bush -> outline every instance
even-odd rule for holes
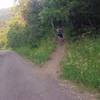
[[[94,33],[92,32],[90,33],[96,34],[96,31],[99,30],[100,26],[100,16],[99,18],[100,14],[99,12],[100,6],[100,1],[98,0],[82,0],[84,1],[80,0],[72,0],[74,1],[70,1],[69,6],[69,11],[68,15],[69,21],[71,25],[72,26],[74,31],[77,31],[75,32],[79,34],[77,35],[83,35],[85,32],[85,34],[89,32],[87,32],[88,30],[88,28],[92,28],[91,30],[91,32],[94,27],[95,31]]]
[[[8,45],[7,32],[7,28],[2,28],[4,29],[0,29],[0,49],[6,48]]]
[[[26,29],[20,25],[19,26],[16,22],[15,25],[10,26],[10,28],[8,32],[8,40],[9,46],[13,48],[16,47],[20,47],[27,44],[27,35],[26,37],[27,33],[26,35]]]
[[[48,60],[51,54],[54,50],[56,46],[54,41],[53,38],[49,37],[45,38],[42,38],[40,42],[36,48],[33,48],[29,46],[17,48],[15,48],[16,51],[27,58],[31,59],[31,60],[37,64],[42,64],[47,60]]]

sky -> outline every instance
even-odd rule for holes
[[[14,0],[0,0],[0,9],[6,8],[10,8],[10,7],[14,6]]]

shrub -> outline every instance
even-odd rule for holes
[[[29,46],[17,48],[15,48],[17,52],[30,59],[37,64],[42,64],[47,60],[48,60],[51,54],[54,50],[56,46],[55,42],[54,42],[53,38],[49,37],[45,38],[42,38],[40,42],[39,44],[38,42],[38,46],[34,48],[33,48]]]

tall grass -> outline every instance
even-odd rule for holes
[[[17,48],[15,49],[17,52],[30,59],[35,63],[38,64],[42,64],[47,60],[48,60],[51,54],[54,50],[56,46],[55,41],[54,42],[53,38],[49,37],[45,38],[43,38],[39,43],[37,47],[33,48],[28,46],[24,47]]]
[[[63,70],[62,68],[63,73],[62,75],[64,79],[68,79],[78,83],[81,83],[86,86],[92,88],[96,88],[94,89],[100,90],[100,38],[99,38],[95,40],[91,39],[86,39],[76,42],[72,42],[69,44],[69,48],[67,50],[67,54],[62,64],[63,64]]]

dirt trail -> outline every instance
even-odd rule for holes
[[[50,61],[48,61],[44,64],[40,67],[42,68],[37,67],[36,70],[36,71],[38,74],[39,75],[44,77],[47,76],[45,77],[50,77],[56,79],[57,79],[58,74],[60,69],[59,70],[60,66],[59,66],[62,59],[64,57],[65,47],[64,45],[60,45],[59,47],[59,44],[57,48],[51,56],[49,60]]]
[[[53,54],[48,62],[46,62],[43,68],[35,68],[38,66],[36,66],[28,61],[27,61],[20,56],[14,52],[10,51],[4,51],[0,52],[0,100],[95,100],[90,94],[86,92],[84,93],[79,93],[78,91],[74,90],[72,85],[70,84],[65,85],[67,86],[62,86],[62,84],[56,79],[57,77],[57,71],[59,71],[59,63],[64,55],[64,46],[59,46]]]

